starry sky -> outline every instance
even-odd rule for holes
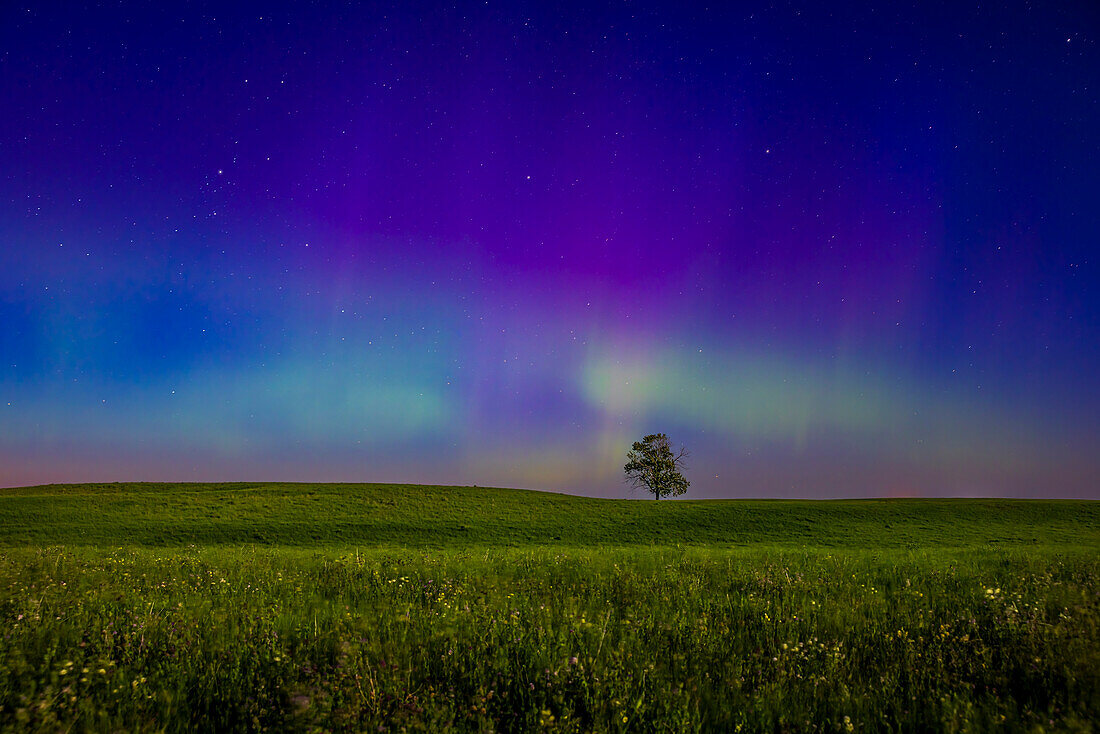
[[[624,2],[536,3],[491,1],[465,4],[3,3],[0,20],[0,486],[81,481],[385,481],[514,486],[621,498],[625,455],[632,441],[659,430],[691,449],[689,498],[980,495],[1100,498],[1100,48],[1100,7],[1095,2],[747,3]]]

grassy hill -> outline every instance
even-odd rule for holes
[[[695,731],[792,732],[956,731],[1090,731],[1100,712],[1100,502],[1015,500],[711,501],[605,500],[511,489],[393,485],[269,484],[68,484],[0,491],[0,731],[212,731],[607,732]]]
[[[65,544],[72,545],[174,546],[192,544],[255,544],[309,547],[392,546],[450,548],[472,545],[646,546],[651,545],[747,546],[864,548],[1033,546],[1044,545],[1100,547],[1100,502],[985,499],[911,499],[816,501],[647,501],[598,499],[514,489],[376,484],[297,484],[273,483],[191,484],[129,483],[43,486],[0,490],[0,546]]]

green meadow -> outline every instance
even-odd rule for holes
[[[1100,716],[1100,509],[1095,502],[994,500],[706,501],[602,500],[520,490],[393,485],[236,484],[116,484],[0,489],[0,731],[360,731],[613,732],[1092,731]]]

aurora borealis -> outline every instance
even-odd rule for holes
[[[5,5],[0,12],[0,486],[93,481],[386,481],[515,486],[622,497],[622,465],[631,441],[659,430],[691,448],[689,498],[935,495],[1100,497],[1100,331],[1096,250],[1100,240],[1100,12],[1093,2],[1039,4],[731,3],[708,9],[685,3],[510,3],[350,5],[190,4],[182,8],[125,2],[98,7]]]

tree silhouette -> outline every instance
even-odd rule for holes
[[[678,452],[672,452],[667,434],[660,433],[645,436],[642,441],[634,442],[627,456],[628,461],[624,467],[626,479],[631,485],[633,489],[644,488],[653,494],[658,501],[662,497],[685,494],[690,484],[681,472],[689,453],[683,446]]]

